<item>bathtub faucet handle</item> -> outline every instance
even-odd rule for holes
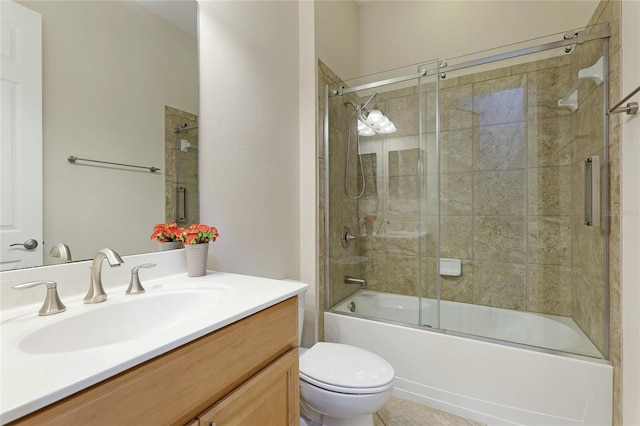
[[[357,284],[361,286],[361,288],[365,288],[366,286],[366,280],[364,279],[349,276],[345,276],[344,279],[344,283],[347,284]]]
[[[342,247],[344,248],[348,248],[353,240],[357,239],[357,237],[351,234],[350,228],[348,227],[344,227],[342,231],[341,242]]]

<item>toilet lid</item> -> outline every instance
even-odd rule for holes
[[[318,342],[300,357],[300,373],[302,379],[330,390],[341,391],[349,393],[349,389],[364,391],[378,392],[387,389],[391,386],[395,374],[392,366],[385,360],[377,355],[363,349],[348,345],[334,343]]]

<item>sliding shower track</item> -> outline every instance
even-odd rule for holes
[[[584,29],[579,31],[570,31],[566,33],[563,40],[543,44],[515,50],[486,57],[463,62],[458,64],[448,65],[448,61],[443,61],[440,66],[439,70],[426,71],[426,69],[419,72],[407,75],[351,87],[340,86],[337,90],[329,91],[328,96],[332,97],[388,85],[390,84],[402,82],[444,71],[451,72],[504,60],[516,58],[521,56],[543,52],[549,50],[580,44],[593,40],[608,38],[611,34],[609,25],[605,22],[588,28],[589,30]]]

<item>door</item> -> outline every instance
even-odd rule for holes
[[[1,5],[1,48],[2,54],[0,95],[1,99],[0,202],[0,270],[6,270],[43,265],[42,239],[43,231],[42,202],[42,43],[41,15],[14,2],[2,0]],[[30,248],[33,244],[22,245],[25,241],[33,239],[38,245],[34,248]]]

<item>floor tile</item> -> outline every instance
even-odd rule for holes
[[[374,426],[484,426],[484,424],[440,410],[422,405],[417,403],[396,397],[392,397],[387,404],[374,415]]]

